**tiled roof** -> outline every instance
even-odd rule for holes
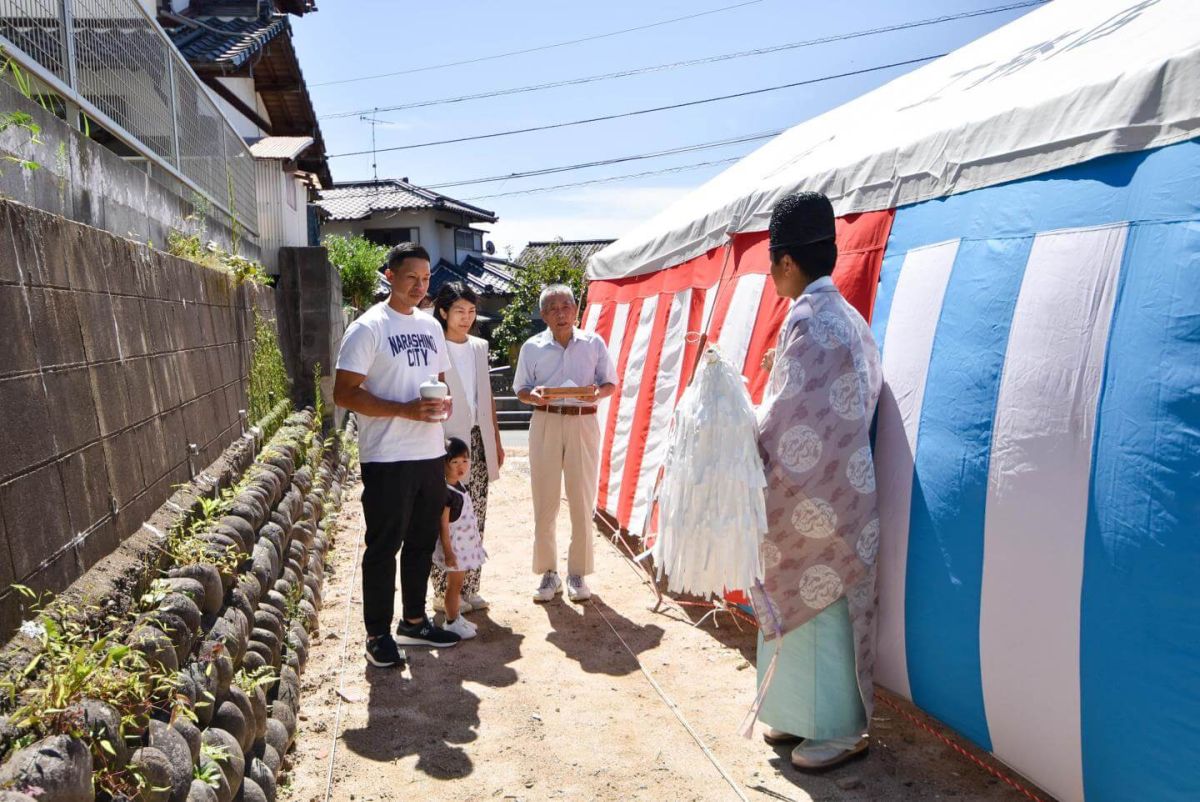
[[[513,276],[494,265],[490,265],[475,257],[468,256],[461,266],[456,266],[444,259],[440,260],[431,273],[429,294],[435,296],[444,284],[456,281],[462,282],[479,295],[507,295],[513,292],[515,285]]]
[[[436,297],[441,288],[446,284],[454,282],[462,282],[479,294],[483,291],[483,287],[472,281],[466,273],[445,259],[440,259],[431,272],[428,294],[432,297]]]
[[[256,141],[248,146],[254,158],[289,160],[294,159],[314,142],[313,137],[290,137],[268,136]]]
[[[509,294],[515,290],[515,280],[513,275],[501,266],[487,260],[468,256],[464,261],[464,265],[475,279],[493,292],[499,294]]]
[[[377,182],[371,181],[339,183],[321,192],[318,204],[329,212],[332,220],[355,220],[367,218],[375,211],[390,211],[402,209],[427,209],[444,210],[459,213],[474,221],[493,223],[497,221],[495,213],[448,197],[436,192],[396,179],[382,179]]]
[[[591,256],[615,241],[614,239],[596,239],[592,240],[562,240],[530,242],[517,257],[516,263],[523,268],[534,262],[557,255],[564,257],[573,265],[584,267]]]
[[[192,17],[201,26],[195,27],[182,24],[167,29],[167,33],[185,58],[192,64],[203,63],[222,64],[237,68],[246,62],[272,40],[289,29],[288,16],[279,14],[271,14],[256,18]]]
[[[493,266],[509,277],[515,277],[516,273],[521,269],[520,265],[512,261],[495,255],[485,253],[480,256],[485,264]]]

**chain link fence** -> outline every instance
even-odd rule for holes
[[[149,17],[137,0],[0,0],[0,46],[8,57],[48,85],[89,120],[101,126],[133,152],[161,168],[229,217],[235,227],[256,240],[258,231],[254,162],[249,150],[161,28]]]

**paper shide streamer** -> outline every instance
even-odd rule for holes
[[[693,594],[707,599],[721,596],[728,590],[749,588],[764,577],[760,549],[767,527],[764,491],[766,480],[757,444],[757,424],[754,409],[739,371],[713,347],[708,347],[701,358],[694,381],[684,393],[673,415],[659,493],[659,534],[651,551],[659,577],[667,575],[669,592]]]

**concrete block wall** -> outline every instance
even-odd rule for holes
[[[247,408],[248,375],[253,344],[255,307],[274,317],[273,291],[246,285],[236,286],[229,276],[93,228],[10,201],[0,200],[0,467],[0,637],[6,637],[20,621],[17,600],[9,585],[16,582],[41,590],[60,591],[139,528],[172,493],[172,488],[215,460],[243,432],[239,411]],[[188,455],[191,443],[198,445],[198,454]]]
[[[279,275],[276,289],[279,312],[279,325],[281,346],[293,383],[293,399],[298,406],[313,404],[315,397],[313,374],[317,364],[321,367],[321,388],[327,409],[333,410],[332,386],[335,364],[342,336],[348,323],[343,307],[340,274],[329,261],[325,247],[288,247],[279,249]]]

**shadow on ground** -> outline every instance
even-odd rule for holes
[[[656,625],[640,626],[614,610],[598,597],[585,604],[577,605],[567,602],[560,596],[542,606],[552,630],[546,637],[547,641],[562,651],[566,657],[578,663],[584,672],[621,676],[639,672],[638,661],[611,634],[606,619],[636,655],[655,649],[662,640],[664,629]]]
[[[838,787],[850,791],[856,787],[856,778],[862,774],[864,761],[870,758],[872,750],[830,769],[816,772],[802,771],[794,767],[791,761],[791,753],[793,745],[773,746],[776,756],[768,760],[768,764],[776,770],[780,777],[815,798],[820,798],[821,791],[829,782],[840,783]]]
[[[417,754],[416,770],[436,779],[455,779],[469,776],[475,767],[463,746],[476,740],[479,723],[479,698],[463,686],[468,682],[501,689],[517,682],[517,671],[509,665],[519,659],[524,636],[481,615],[474,619],[480,630],[480,638],[443,651],[408,648],[408,666],[405,670],[369,668],[365,676],[370,686],[367,726],[344,731],[343,741],[351,751],[370,760],[387,763]]]

